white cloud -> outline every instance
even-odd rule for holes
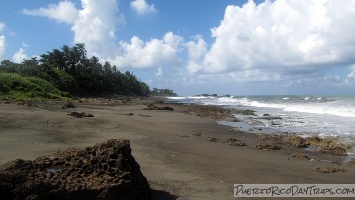
[[[2,22],[0,22],[0,32],[4,31],[6,27],[6,25]]]
[[[130,2],[131,8],[135,10],[138,14],[142,15],[145,14],[157,12],[156,11],[155,7],[154,9],[154,4],[150,5],[144,0],[134,0]]]
[[[233,73],[236,78],[251,77],[247,80],[273,80],[280,76],[315,72],[334,65],[343,64],[347,65],[355,63],[354,51],[355,53],[355,38],[353,34],[353,19],[355,19],[355,0],[324,0],[320,1],[298,0],[284,0],[266,1],[258,5],[251,0],[241,7],[235,6],[227,6],[224,17],[219,26],[211,29],[212,35],[215,40],[206,54],[200,60],[201,65],[195,62],[187,67],[190,72],[210,74],[219,73]]]
[[[5,36],[1,35],[0,36],[0,59],[1,61],[4,57],[6,46],[6,40]]]
[[[79,11],[79,15],[72,28],[72,30],[75,34],[74,39],[74,43],[85,43],[87,51],[89,55],[94,55],[100,58],[111,57],[119,53],[117,46],[115,43],[116,35],[115,36],[116,27],[118,23],[123,23],[124,18],[123,15],[118,13],[119,12],[118,5],[116,0],[104,0],[100,1],[92,0],[82,0],[82,5],[83,9]]]
[[[29,57],[25,54],[25,50],[21,48],[13,55],[12,59],[13,61],[13,62],[17,63],[21,63],[23,60],[28,58]]]
[[[120,67],[129,67],[141,69],[155,68],[167,66],[174,66],[178,64],[179,60],[177,56],[179,51],[179,47],[182,42],[182,38],[170,32],[164,35],[163,39],[152,39],[148,42],[144,42],[134,35],[129,43],[121,41],[119,46],[123,49],[123,53],[118,55],[113,59],[109,59],[110,62],[119,66]]]
[[[55,20],[60,22],[64,22],[70,24],[72,24],[76,19],[78,15],[78,11],[73,3],[69,1],[63,1],[58,3],[58,5],[54,4],[50,4],[47,8],[41,8],[32,10],[24,9],[20,12],[27,15],[38,16],[47,17]]]
[[[0,59],[2,60],[4,56],[6,47],[6,39],[4,35],[0,35]],[[0,33],[5,30],[6,26],[3,22],[0,22]]]

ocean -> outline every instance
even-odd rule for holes
[[[325,137],[330,136],[339,138],[343,140],[355,141],[355,96],[230,96],[226,97],[208,96],[191,96],[187,97],[169,97],[168,99],[185,103],[193,103],[203,105],[214,105],[228,108],[245,109],[249,109],[255,111],[255,116],[250,116],[236,115],[235,117],[242,122],[226,122],[222,121],[218,123],[235,127],[235,128],[252,132],[265,132],[269,133],[292,132],[305,137],[313,135],[317,135],[321,137]]]

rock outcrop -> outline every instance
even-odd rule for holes
[[[146,179],[140,171],[140,167],[131,154],[130,141],[122,139],[120,140],[112,140],[83,149],[68,149],[59,151],[52,155],[38,158],[32,161],[19,159],[0,166],[0,189],[1,199],[100,199],[150,199],[150,188]]]

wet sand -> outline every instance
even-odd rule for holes
[[[125,138],[131,141],[132,154],[140,165],[143,173],[146,177],[154,191],[153,195],[155,199],[233,199],[233,184],[265,184],[294,184],[298,183],[311,184],[323,184],[354,183],[355,177],[355,168],[344,164],[332,164],[332,161],[342,162],[345,158],[294,147],[277,141],[273,142],[282,146],[281,150],[269,151],[257,149],[255,145],[262,143],[255,134],[239,132],[231,132],[228,126],[218,125],[215,119],[207,118],[202,118],[193,114],[184,114],[176,106],[175,111],[159,110],[143,110],[147,107],[139,102],[133,103],[121,104],[103,104],[75,103],[76,108],[61,109],[59,104],[46,103],[38,107],[8,104],[0,104],[0,165],[17,158],[32,159],[52,153],[56,150],[71,147],[84,147],[89,146],[112,139]],[[315,170],[319,167],[329,167],[347,170],[345,172],[335,173],[320,173]],[[87,118],[78,118],[67,115],[73,111],[91,113],[95,117]],[[248,146],[233,146],[228,144],[227,139],[232,137],[243,142]],[[295,151],[309,156],[313,160],[302,160],[291,156]]]

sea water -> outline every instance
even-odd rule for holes
[[[172,97],[168,99],[185,103],[193,103],[203,105],[214,105],[229,108],[254,110],[256,116],[250,116],[236,115],[235,117],[239,119],[243,122],[261,130],[268,130],[268,132],[292,132],[304,136],[317,135],[321,137],[331,136],[353,141],[355,140],[355,96],[230,96],[226,97],[206,96],[192,96],[190,97]],[[239,124],[234,127],[243,128]],[[233,122],[227,124],[233,126]]]

